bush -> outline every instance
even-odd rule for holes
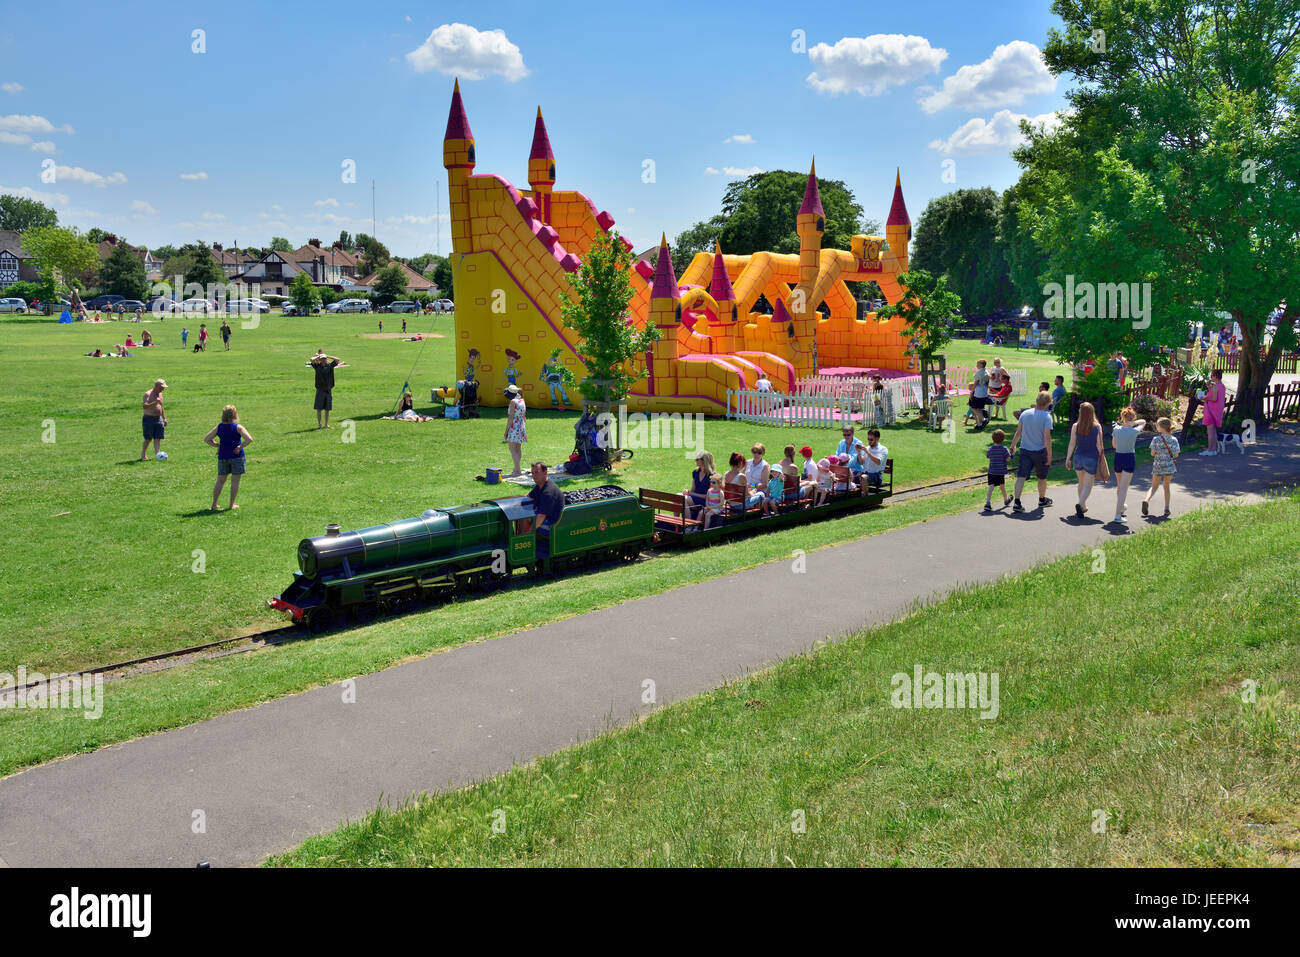
[[[1092,403],[1103,421],[1114,421],[1126,403],[1125,393],[1120,388],[1113,373],[1103,365],[1098,365],[1089,373],[1077,381],[1075,390],[1080,402],[1088,402]]]
[[[345,298],[344,295],[327,286],[317,288],[320,295],[322,308],[327,307],[331,304]]]
[[[1153,395],[1139,395],[1130,403],[1139,418],[1152,423],[1163,417],[1168,417],[1172,418],[1177,410],[1177,404],[1171,401],[1167,401]]]
[[[1182,394],[1189,397],[1195,396],[1197,391],[1207,389],[1210,381],[1210,368],[1208,363],[1201,362],[1184,367],[1181,389]]]

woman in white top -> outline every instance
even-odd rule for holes
[[[751,450],[753,459],[745,464],[744,472],[751,492],[755,492],[762,496],[766,495],[770,473],[770,465],[764,459],[765,445],[761,443],[755,443]]]

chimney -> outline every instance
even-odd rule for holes
[[[321,247],[321,240],[317,238],[313,238],[308,240],[308,244],[314,247],[319,248]]]
[[[223,251],[223,246],[219,243],[213,243],[213,249],[219,252]]]

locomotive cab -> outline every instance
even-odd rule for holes
[[[513,497],[491,500],[490,504],[500,509],[505,518],[507,559],[511,570],[534,563],[537,559],[536,530],[539,521],[532,500],[526,496]]]

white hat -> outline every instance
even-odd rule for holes
[[[510,394],[517,395],[521,393],[521,389],[517,385],[513,384],[509,384],[505,389],[506,394]]]

